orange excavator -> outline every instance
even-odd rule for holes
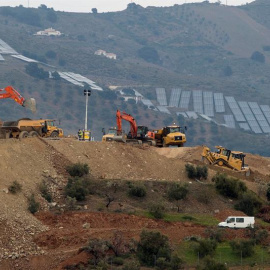
[[[131,115],[124,112],[121,113],[118,109],[116,113],[117,129],[117,136],[119,136],[123,138],[122,121],[123,120],[128,121],[130,124],[130,130],[128,134],[126,136],[126,142],[132,142],[141,144],[143,143],[147,143],[150,145],[155,145],[154,134],[154,133],[149,131],[148,127],[144,126],[137,126],[136,120]]]
[[[26,99],[20,95],[18,91],[16,91],[12,86],[8,86],[3,89],[0,89],[0,99],[8,99],[8,98],[12,99],[20,105],[28,108],[33,112],[37,111],[36,110],[36,102],[34,98]]]

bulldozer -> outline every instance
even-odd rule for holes
[[[156,145],[160,147],[169,147],[170,145],[174,145],[179,147],[183,147],[183,146],[186,141],[186,136],[184,132],[183,128],[177,125],[170,125],[172,126],[168,126],[161,128],[163,129],[155,130],[154,131],[155,135]],[[186,126],[185,129],[186,131]]]
[[[242,152],[236,151],[232,151],[221,146],[216,146],[214,147],[218,150],[215,152],[211,152],[209,148],[207,146],[203,146],[202,157],[203,162],[205,159],[212,165],[217,165],[222,167],[226,167],[240,172],[244,172],[246,176],[250,176],[250,169],[246,163],[245,165],[244,159],[246,155]]]
[[[55,120],[47,119],[32,120],[28,118],[23,118],[16,121],[5,121],[0,128],[2,132],[5,132],[5,137],[6,139],[11,138],[17,138],[21,139],[29,137],[45,137],[45,138],[49,137],[53,138],[62,137],[64,136],[63,131],[62,129],[57,127],[55,124]]]

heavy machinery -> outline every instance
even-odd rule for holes
[[[102,130],[103,134],[102,140],[103,142],[110,141],[114,141],[114,140],[117,135],[117,129],[116,127],[113,127],[109,128],[108,132],[106,135],[104,127]]]
[[[176,125],[170,125],[172,126],[168,126],[161,128],[163,129],[155,130],[154,129],[156,145],[160,147],[167,147],[171,145],[176,145],[174,146],[182,147],[186,141],[186,136],[184,132],[184,130],[185,129],[186,131],[186,127],[183,129],[180,126]]]
[[[4,121],[0,130],[5,132],[5,138],[16,138],[37,137],[37,136],[44,137],[50,137],[55,138],[64,136],[63,131],[62,129],[55,126],[55,120],[47,119],[32,120],[28,118],[24,118],[16,121]]]
[[[8,98],[12,99],[20,105],[28,108],[33,112],[37,111],[36,110],[36,102],[34,98],[26,99],[20,95],[18,91],[13,88],[12,86],[8,86],[3,89],[0,89],[0,99],[8,99]]]
[[[214,147],[218,150],[215,152],[211,152],[209,147],[204,146],[203,149],[202,153],[202,157],[203,161],[205,159],[212,165],[224,166],[229,168],[240,172],[244,172],[246,176],[250,176],[250,168],[245,164],[244,159],[246,155],[242,152],[236,151],[232,151],[221,146],[216,146]]]
[[[118,110],[117,109],[116,115],[117,129],[115,128],[110,128],[108,134],[105,134],[105,130],[103,128],[103,133],[104,135],[102,139],[102,141],[114,141],[132,143],[137,143],[139,144],[146,143],[150,145],[155,145],[154,134],[153,132],[150,132],[146,126],[137,126],[136,120],[129,114],[122,112],[122,113]],[[127,135],[123,130],[122,127],[122,120],[129,122],[130,126],[130,130]]]

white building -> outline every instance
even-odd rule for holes
[[[108,58],[116,60],[116,54],[112,53],[106,53],[105,57],[106,56]]]
[[[39,31],[35,34],[34,35],[50,36],[61,36],[62,34],[61,32],[56,30],[52,28],[49,28],[41,31]]]
[[[109,53],[103,50],[98,50],[93,54],[98,55],[102,55],[110,59],[112,59],[116,60],[117,57],[116,54],[112,53]]]
[[[95,55],[102,55],[106,56],[106,51],[102,50],[97,50],[96,52],[95,50]]]

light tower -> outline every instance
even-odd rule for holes
[[[85,131],[87,131],[87,124],[88,118],[87,120],[88,112],[88,97],[91,96],[91,90],[89,89],[84,89],[84,96],[86,96],[86,104],[85,119]]]

